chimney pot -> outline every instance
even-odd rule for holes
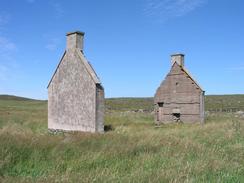
[[[66,50],[69,50],[77,48],[81,50],[82,52],[83,50],[83,46],[84,34],[85,34],[84,32],[76,31],[74,32],[69,32],[66,34],[67,38],[67,43]]]
[[[177,63],[177,64],[183,67],[184,67],[184,54],[178,53],[174,54],[172,54],[171,57],[171,62],[172,66],[176,61]]]

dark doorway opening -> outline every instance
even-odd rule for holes
[[[180,117],[180,113],[173,113],[172,116],[173,116],[173,120],[176,122],[181,122]]]
[[[164,106],[164,102],[159,102],[158,105],[159,107],[163,107]]]
[[[104,131],[106,132],[114,130],[113,126],[111,125],[104,125]]]
[[[164,102],[159,102],[158,101],[156,110],[157,114],[156,113],[157,116],[157,121],[162,121],[163,113]]]

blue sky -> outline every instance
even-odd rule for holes
[[[25,0],[0,0],[0,94],[10,94],[40,99],[47,99],[47,85],[65,49],[66,43],[66,32],[78,30],[85,32],[84,53],[95,69],[105,88],[106,97],[150,97],[154,95],[155,91],[170,69],[170,54],[177,52],[185,53],[185,66],[208,94],[227,94],[244,93],[244,11],[244,1],[239,0],[157,0]]]

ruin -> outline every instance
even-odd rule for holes
[[[164,123],[177,122],[197,122],[204,123],[204,93],[205,93],[199,85],[193,78],[185,68],[184,65],[184,54],[175,54],[171,55],[171,69],[164,80],[158,88],[154,97],[155,121],[156,124]]]
[[[79,31],[67,33],[67,44],[66,49],[48,85],[48,128],[51,130],[79,131],[90,132],[104,132],[104,89],[99,79],[91,65],[84,56],[83,47],[84,33]]]

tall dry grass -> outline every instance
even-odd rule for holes
[[[207,117],[206,124],[202,126],[198,124],[173,124],[163,125],[159,128],[154,127],[152,114],[148,113],[136,113],[116,111],[109,111],[106,115],[106,125],[111,125],[113,129],[104,134],[74,133],[66,133],[50,134],[47,130],[47,115],[46,102],[34,101],[15,101],[0,101],[0,182],[244,182],[244,122],[242,118],[237,118],[230,114],[212,114]]]

